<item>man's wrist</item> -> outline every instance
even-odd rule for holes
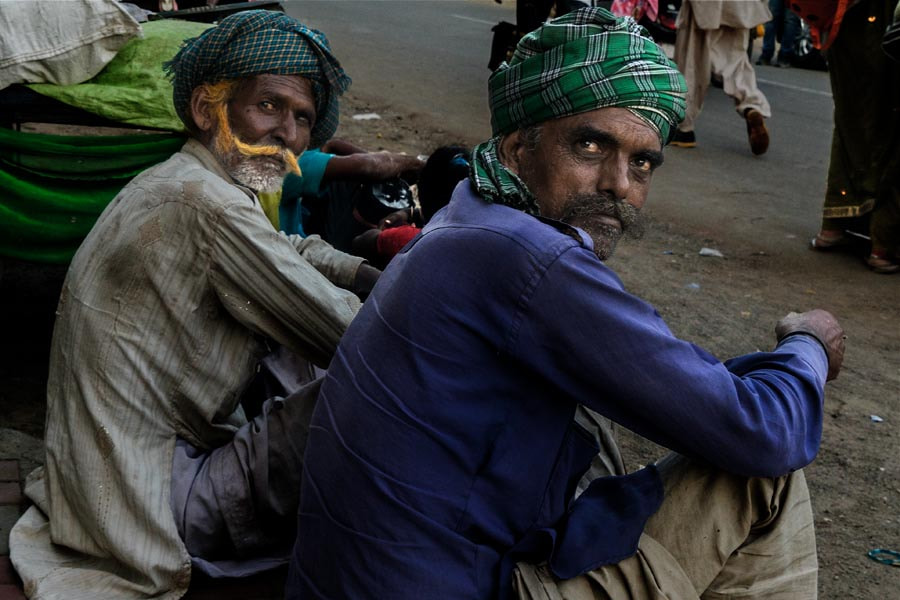
[[[810,331],[804,330],[797,330],[787,333],[777,340],[777,344],[780,345],[785,342],[788,338],[802,335],[807,336],[817,341],[822,348],[826,356],[826,360],[830,361],[831,359],[828,347],[819,335]]]

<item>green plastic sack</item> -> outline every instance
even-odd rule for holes
[[[37,262],[60,263],[68,262],[105,207],[130,179],[147,168],[168,158],[180,148],[186,139],[184,135],[170,133],[109,136],[57,136],[0,129],[0,255]]]

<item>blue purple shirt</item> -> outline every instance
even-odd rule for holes
[[[663,446],[745,476],[777,476],[802,467],[814,459],[820,440],[827,359],[820,343],[807,335],[786,338],[774,352],[758,352],[722,363],[702,349],[673,336],[653,307],[625,291],[618,277],[593,254],[591,240],[582,231],[481,200],[464,180],[450,202],[392,262],[347,331],[330,366],[313,419],[307,449],[296,545],[287,587],[289,598],[376,599],[497,598],[509,592],[509,571],[517,560],[545,561],[563,579],[634,554],[645,521],[660,505],[663,488],[654,467],[624,476],[599,478],[574,501],[574,488],[598,448],[572,418],[579,402]]]

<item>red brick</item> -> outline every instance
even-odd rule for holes
[[[24,498],[22,494],[21,487],[19,482],[0,482],[0,505],[20,505],[24,502]]]
[[[4,460],[0,460],[0,482],[6,482],[19,481],[20,477],[18,461],[16,460],[2,459]]]

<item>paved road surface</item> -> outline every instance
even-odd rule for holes
[[[714,240],[739,241],[747,252],[767,251],[793,244],[799,249],[817,229],[830,143],[832,103],[827,73],[797,69],[757,68],[760,85],[772,104],[774,116],[768,121],[772,139],[769,152],[760,158],[751,156],[742,119],[738,117],[729,98],[720,90],[711,88],[697,127],[698,147],[694,149],[668,148],[665,166],[658,172],[647,211],[657,218],[679,222]],[[378,95],[396,107],[431,115],[440,127],[484,139],[490,133],[486,99],[487,67],[492,25],[501,20],[514,21],[514,2],[496,4],[493,0],[331,1],[287,0],[287,11],[326,33],[351,76],[357,91]]]
[[[353,88],[375,93],[412,112],[430,113],[450,130],[476,133],[479,137],[491,135],[486,90],[492,26],[501,20],[514,21],[514,3],[497,4],[492,0],[329,1],[313,0],[288,0],[285,4],[289,14],[326,33],[336,54],[354,81]]]

